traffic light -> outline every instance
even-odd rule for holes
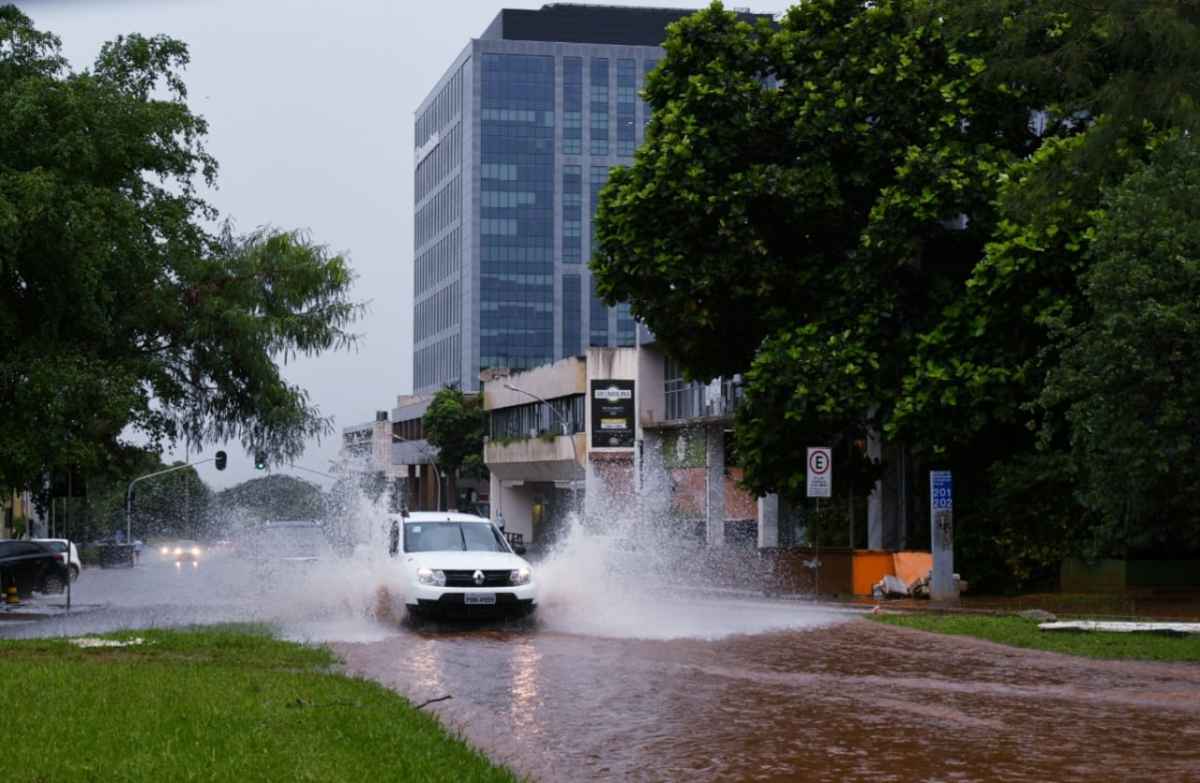
[[[223,451],[217,451],[214,459],[216,470],[224,470],[227,463],[227,454]]]
[[[255,452],[255,461],[254,465],[256,470],[266,470],[267,466],[267,458],[265,452]]]

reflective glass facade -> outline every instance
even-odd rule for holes
[[[583,125],[583,60],[579,57],[563,57],[563,106],[562,151],[564,155],[580,155],[582,151]]]
[[[605,58],[592,58],[590,64],[590,149],[590,154],[594,156],[607,156],[609,152],[609,60]]]
[[[479,221],[480,264],[479,369],[498,367],[525,369],[554,360],[554,323],[555,59],[551,56],[489,53],[481,58]]]
[[[582,279],[580,274],[565,274],[562,279],[562,348],[561,357],[579,355],[583,352],[582,345]]]
[[[582,196],[582,179],[581,166],[577,164],[563,164],[562,169],[562,241],[561,259],[564,264],[580,264],[582,259],[582,233],[583,219]]]
[[[464,68],[460,66],[452,71],[433,99],[418,116],[415,123],[416,159],[414,173],[414,387],[459,383],[462,375],[463,181],[462,175],[464,154],[463,130]]]
[[[589,346],[633,345],[636,329],[627,306],[607,307],[595,297],[591,272],[585,263],[595,247],[593,221],[599,193],[613,164],[628,163],[642,138],[646,112],[638,93],[646,73],[662,56],[661,48],[648,46],[491,39],[473,39],[417,112],[414,195],[414,392],[427,393],[452,382],[469,391],[479,389],[478,371],[496,366],[522,370],[580,353]]]
[[[632,59],[617,59],[616,77],[617,87],[616,95],[617,143],[616,155],[622,158],[632,158],[636,147],[637,128],[635,119],[637,95],[636,62]]]

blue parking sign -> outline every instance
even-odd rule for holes
[[[948,511],[953,509],[953,500],[952,477],[950,471],[931,471],[931,506],[934,511],[944,510]]]

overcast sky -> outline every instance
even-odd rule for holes
[[[218,187],[209,200],[243,232],[261,225],[309,229],[314,239],[348,255],[357,275],[355,299],[370,301],[368,313],[354,328],[363,336],[358,350],[294,361],[285,368],[286,378],[306,388],[323,414],[334,417],[336,433],[310,446],[296,465],[325,472],[338,451],[341,427],[374,419],[374,411],[393,408],[396,395],[411,392],[413,111],[470,38],[479,36],[501,7],[539,8],[542,2],[484,0],[73,0],[17,0],[17,5],[41,28],[61,37],[64,53],[77,70],[90,66],[102,42],[126,33],[167,34],[188,43],[192,61],[185,74],[191,108],[209,120],[208,149],[220,163]],[[251,459],[235,444],[229,450],[229,467],[220,474],[209,463],[198,468],[203,479],[217,490],[256,476]],[[727,2],[728,7],[750,6],[757,12],[778,13],[790,4],[784,0]],[[624,5],[699,8],[704,0],[625,0]],[[328,484],[310,473],[280,466],[275,470]],[[197,458],[212,457],[214,446]]]

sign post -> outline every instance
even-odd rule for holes
[[[806,474],[807,480],[806,493],[808,497],[815,498],[815,515],[819,517],[820,509],[820,498],[827,498],[832,496],[832,470],[831,447],[810,447],[807,449]],[[814,592],[820,594],[820,572],[819,531],[818,520],[814,520],[813,530],[814,552]]]
[[[952,476],[950,471],[930,471],[931,548],[933,565],[930,588],[930,596],[932,600],[956,600],[958,596],[957,584],[954,577],[953,528],[953,499]]]

